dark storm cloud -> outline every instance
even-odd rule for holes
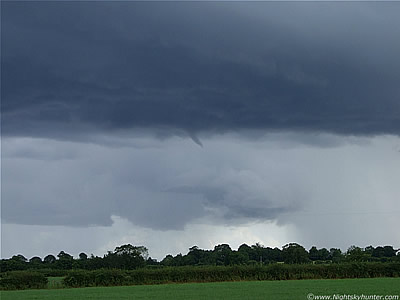
[[[4,135],[42,136],[61,139],[71,139],[88,132],[154,128],[173,133],[181,131],[185,132],[201,145],[196,136],[197,132],[219,132],[244,129],[322,131],[344,134],[399,134],[400,130],[400,66],[398,53],[400,53],[400,22],[396,17],[400,3],[249,3],[71,2],[2,2],[2,129]]]

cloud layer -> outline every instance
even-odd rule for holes
[[[245,140],[239,135],[225,135],[204,139],[205,148],[198,147],[187,139],[173,138],[162,141],[152,138],[138,138],[121,142],[125,145],[114,148],[96,143],[83,143],[31,138],[8,138],[3,140],[2,175],[2,211],[4,256],[16,251],[34,255],[44,255],[40,252],[67,250],[76,254],[80,251],[91,251],[100,255],[120,244],[128,242],[146,244],[157,258],[161,258],[168,253],[186,252],[193,244],[212,249],[212,243],[230,242],[235,248],[244,242],[278,246],[295,241],[310,247],[314,244],[325,247],[347,247],[355,243],[361,246],[371,244],[388,243],[398,245],[397,222],[400,211],[398,199],[400,191],[397,181],[400,176],[399,137],[385,136],[370,138],[316,137],[297,137],[302,140],[319,141],[306,143],[293,142],[293,135],[268,135],[256,141]],[[21,237],[28,242],[36,231],[40,237],[21,246]],[[320,140],[335,140],[334,144],[319,146]],[[60,241],[59,236],[68,233],[65,241]],[[81,239],[85,234],[92,236],[91,240]]]
[[[395,12],[400,8],[400,3],[209,3],[77,2],[55,3],[50,2],[34,3],[8,2],[2,4],[2,100],[3,134],[75,139],[94,131],[114,132],[124,130],[150,128],[161,130],[167,135],[181,133],[194,136],[200,132],[222,132],[245,129],[307,131],[323,131],[344,134],[400,134],[399,106],[400,54],[400,23]]]
[[[76,226],[111,225],[111,215],[121,216],[138,225],[159,230],[182,229],[190,222],[202,219],[215,224],[243,224],[250,221],[268,221],[277,220],[283,224],[289,222],[293,214],[304,211],[315,214],[322,213],[367,212],[386,211],[395,204],[396,196],[400,193],[393,179],[400,176],[399,154],[394,146],[400,141],[394,137],[367,139],[344,139],[335,147],[322,148],[305,144],[288,144],[286,135],[271,136],[257,141],[246,141],[237,136],[228,135],[206,139],[207,147],[202,149],[185,139],[175,138],[164,141],[158,141],[151,138],[132,140],[132,144],[125,142],[125,147],[112,148],[95,144],[21,138],[6,140],[3,147],[3,211],[3,220],[7,223]]]

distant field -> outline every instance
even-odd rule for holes
[[[307,299],[307,294],[312,293],[315,295],[352,294],[377,295],[400,295],[400,278],[375,278],[371,279],[347,279],[325,280],[299,280],[277,281],[224,282],[214,283],[171,284],[139,286],[82,288],[68,289],[29,290],[15,291],[5,291],[1,292],[1,300],[42,299],[62,300],[69,299],[94,299],[98,300],[121,299],[161,299],[165,300],[194,299],[241,299]]]
[[[64,288],[63,279],[65,277],[48,277],[48,288],[52,289],[63,288]]]

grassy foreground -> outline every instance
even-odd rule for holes
[[[114,287],[79,288],[71,289],[53,289],[35,290],[1,291],[1,300],[44,299],[52,299],[56,300],[73,299],[94,299],[98,300],[121,299],[161,299],[165,300],[172,299],[176,300],[183,299],[256,299],[306,299],[309,293],[316,295],[350,294],[379,295],[400,295],[400,278],[373,278],[369,279],[347,279],[325,280],[299,280],[277,281],[256,281],[205,283],[175,284],[149,285]]]

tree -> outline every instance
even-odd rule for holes
[[[227,265],[231,264],[231,257],[232,251],[231,247],[227,244],[221,244],[214,247],[214,251],[216,263],[218,265]]]
[[[34,257],[32,257],[29,261],[29,263],[37,265],[40,265],[42,263],[42,259],[40,257],[36,256]]]
[[[72,258],[74,257],[69,254],[63,251],[59,251],[61,252],[56,256],[60,259],[74,259]]]
[[[318,250],[318,254],[319,260],[328,260],[329,258],[330,252],[325,248],[320,249]]]
[[[14,270],[23,270],[27,269],[28,265],[27,260],[23,255],[19,254],[18,255],[14,255],[11,259],[7,260],[6,266],[2,266],[2,267],[1,271]]]
[[[374,252],[374,248],[371,244],[370,246],[365,247],[364,252],[369,255],[372,256],[373,250]]]
[[[189,248],[189,252],[188,253],[185,257],[185,264],[190,265],[198,265],[202,257],[202,250],[197,246],[193,246]]]
[[[173,259],[174,259],[172,255],[170,254],[168,254],[160,263],[161,265],[168,266],[172,266],[173,264]]]
[[[321,260],[319,261],[329,260],[330,258],[330,253],[326,248],[318,249],[314,246],[309,250],[309,256],[310,260],[314,261]]]
[[[133,269],[144,266],[145,265],[145,261],[148,257],[148,251],[146,247],[142,246],[134,246],[130,244],[125,244],[115,248],[114,252],[109,251],[103,258],[105,265],[110,268]]]
[[[82,253],[79,254],[79,259],[82,260],[87,260],[88,257],[87,254],[82,252]]]
[[[256,244],[251,246],[251,247],[253,251],[253,255],[252,259],[259,262],[261,265],[265,259],[263,256],[264,249],[263,245],[257,242]]]
[[[384,248],[384,257],[391,257],[396,256],[396,250],[394,250],[392,246],[386,246],[382,247]]]
[[[346,259],[350,261],[362,261],[366,260],[366,256],[361,248],[353,245],[349,247],[346,253]]]
[[[239,246],[238,251],[240,252],[244,252],[248,254],[252,251],[252,248],[246,244],[243,244]]]
[[[286,244],[282,249],[282,257],[285,263],[293,264],[295,263],[300,264],[309,262],[308,253],[305,248],[300,245],[296,243],[289,243],[291,244]]]
[[[114,253],[118,255],[127,255],[132,257],[136,256],[140,256],[144,259],[147,259],[148,257],[148,250],[146,247],[142,246],[134,246],[130,244],[126,244],[115,248]]]
[[[20,262],[27,262],[27,258],[20,254],[12,256],[12,258],[10,259]]]
[[[379,246],[375,248],[372,252],[372,256],[378,258],[384,257],[384,252],[385,254],[384,248],[381,246]]]
[[[249,261],[249,260],[254,259],[256,255],[251,247],[246,244],[243,244],[239,246],[238,251],[240,253],[246,257],[246,263],[250,262]]]
[[[63,251],[59,251],[61,252],[56,256],[59,258],[56,262],[58,268],[66,270],[68,269],[72,269],[73,263],[73,256]]]
[[[184,256],[180,253],[176,255],[173,259],[173,266],[182,266],[186,264],[185,262],[185,258],[187,257],[186,255],[184,259]]]
[[[92,253],[90,257],[86,262],[85,260],[85,268],[90,270],[94,270],[106,267],[104,260],[100,257],[98,256],[94,256]]]
[[[232,253],[230,255],[230,264],[235,265],[242,265],[247,264],[248,260],[248,256],[246,253],[237,251],[232,251]]]
[[[158,259],[154,259],[150,257],[149,256],[146,262],[146,265],[152,266],[157,265],[159,264],[157,260]]]
[[[44,256],[43,262],[47,264],[51,264],[56,262],[56,257],[54,255],[50,254],[48,255],[45,257]]]
[[[343,257],[342,251],[338,248],[331,248],[329,252],[329,259],[333,260],[331,261],[337,263],[341,261],[342,261]]]
[[[317,246],[312,246],[312,247],[309,251],[309,259],[313,261],[319,260],[319,252],[317,248],[315,247]]]

